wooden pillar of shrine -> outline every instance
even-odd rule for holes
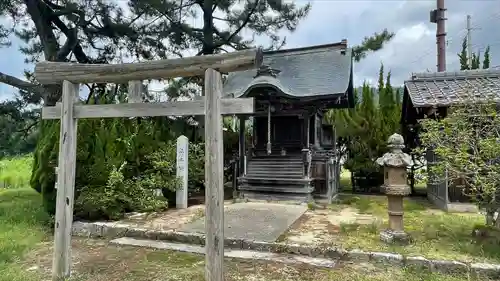
[[[239,175],[241,175],[245,174],[246,158],[247,157],[246,152],[246,134],[245,136],[246,129],[245,125],[247,118],[246,116],[239,116],[239,168]]]

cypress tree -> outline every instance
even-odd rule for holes
[[[484,54],[483,63],[483,69],[488,69],[490,66],[490,46],[487,46],[487,47]]]
[[[460,70],[465,70],[470,69],[468,64],[467,45],[467,40],[465,36],[464,39],[462,41],[462,47],[461,51],[458,55],[460,63]]]
[[[476,55],[476,53],[472,53],[472,62],[471,69],[480,69],[480,53],[479,51]]]
[[[458,55],[460,63],[460,70],[467,70],[480,69],[481,67],[481,55],[479,51],[476,53],[472,53],[471,64],[470,66],[469,64],[469,60],[467,46],[467,39],[465,36],[462,42],[462,47],[461,51]],[[490,66],[490,46],[487,46],[484,55],[482,63],[482,68],[487,70]]]

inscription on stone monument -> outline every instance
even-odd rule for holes
[[[180,208],[180,209],[188,207],[188,157],[189,141],[187,137],[183,135],[177,138],[176,165],[176,177],[180,179],[180,184],[176,192],[176,208]]]

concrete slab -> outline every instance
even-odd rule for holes
[[[318,267],[333,268],[337,265],[337,260],[321,258],[315,258],[306,256],[278,254],[267,252],[261,252],[245,250],[238,250],[226,249],[224,252],[224,257],[235,258],[268,261],[289,264],[306,264]],[[205,248],[201,246],[184,244],[172,243],[160,241],[146,240],[130,238],[125,237],[116,239],[110,241],[111,244],[126,246],[144,247],[162,250],[168,250],[185,252],[199,254],[205,254]]]
[[[268,242],[273,242],[277,240],[279,236],[286,232],[291,225],[299,218],[303,215],[307,208],[306,206],[298,205],[291,205],[267,203],[257,203],[249,202],[247,203],[236,203],[225,207],[224,216],[224,236],[231,238],[240,238]],[[186,232],[204,233],[205,227],[205,218],[201,218],[185,225],[178,230]]]

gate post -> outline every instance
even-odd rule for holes
[[[224,256],[224,188],[223,171],[224,167],[223,160],[223,141],[221,108],[222,82],[221,74],[215,70],[208,68],[205,73],[205,158],[205,194],[206,198],[205,215],[206,251],[205,260],[206,264],[205,281],[224,281],[224,272],[223,268]]]
[[[79,84],[74,84],[68,81],[64,81],[63,85],[60,124],[60,132],[57,177],[56,211],[55,218],[53,268],[53,274],[52,278],[56,281],[63,280],[70,277],[71,257],[71,234],[73,218],[73,212],[75,181],[76,156],[77,136],[77,120],[74,115],[74,104],[78,97],[79,89]]]

